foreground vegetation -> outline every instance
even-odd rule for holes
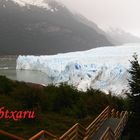
[[[59,88],[52,85],[45,87],[40,86],[22,82],[12,81],[3,76],[0,76],[0,107],[4,107],[9,110],[13,111],[18,110],[35,110],[35,119],[23,119],[16,121],[11,120],[13,119],[1,119],[0,122],[1,129],[5,130],[12,133],[25,138],[29,138],[30,137],[39,131],[43,129],[47,130],[53,133],[58,136],[62,134],[77,122],[81,123],[85,126],[89,125],[93,120],[105,107],[109,105],[119,110],[126,110],[127,106],[127,102],[123,98],[114,96],[110,94],[108,95],[98,90],[88,90],[85,94],[85,92],[78,91],[74,88],[65,84],[61,84]]]
[[[130,73],[131,77],[130,81],[129,79],[130,93],[126,94],[128,95],[129,111],[130,113],[128,122],[126,128],[124,132],[125,137],[126,135],[125,139],[134,140],[139,140],[140,138],[140,132],[139,134],[140,126],[140,63],[138,62],[138,58],[137,54],[135,54],[133,55],[133,59],[131,62],[130,60],[131,68],[128,72]]]

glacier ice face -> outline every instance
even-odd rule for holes
[[[128,45],[111,47],[104,47],[93,49],[87,51],[75,52],[60,54],[55,55],[37,56],[19,56],[17,60],[17,69],[34,70],[40,71],[46,73],[49,77],[53,79],[53,84],[57,85],[61,83],[61,82],[65,82],[76,87],[80,90],[86,91],[87,89],[92,88],[99,89],[107,93],[111,91],[115,94],[120,94],[128,90],[128,84],[127,79],[131,78],[127,71],[130,67],[131,66],[129,60],[131,60],[134,53],[137,53],[139,57],[140,55],[140,47],[139,43],[134,45]]]

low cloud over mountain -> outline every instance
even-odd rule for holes
[[[36,3],[32,1],[26,0],[26,4],[24,0],[2,0],[0,3],[0,54],[54,54],[64,52],[84,50],[90,49],[96,47],[112,45],[108,40],[104,34],[103,36],[101,29],[99,29],[95,23],[93,28],[88,24],[88,20],[84,19],[79,16],[73,14],[65,7],[61,4],[55,1],[50,1],[50,0],[45,3]]]

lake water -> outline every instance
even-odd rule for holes
[[[13,80],[23,81],[25,82],[29,82],[41,84],[45,84],[46,85],[52,83],[52,81],[45,73],[37,71],[25,70],[16,70],[16,62],[17,56],[0,56],[0,75],[3,75]]]

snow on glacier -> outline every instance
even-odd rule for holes
[[[49,5],[45,2],[43,1],[45,0],[11,0],[13,1],[21,6],[32,5],[44,8],[49,9],[50,9]]]
[[[88,89],[92,88],[99,89],[107,93],[110,91],[114,93],[115,94],[121,94],[128,90],[128,84],[127,80],[131,77],[130,76],[127,71],[130,67],[131,66],[129,60],[133,60],[132,56],[135,52],[136,53],[140,56],[140,44],[130,44],[132,45],[102,47],[84,51],[65,53],[55,55],[37,56],[19,56],[17,60],[17,64],[16,68],[20,70],[24,69],[25,70],[35,70],[40,71],[45,73],[53,80],[53,84],[57,85],[58,84],[64,82],[65,82],[76,87],[80,90],[86,91]]]

